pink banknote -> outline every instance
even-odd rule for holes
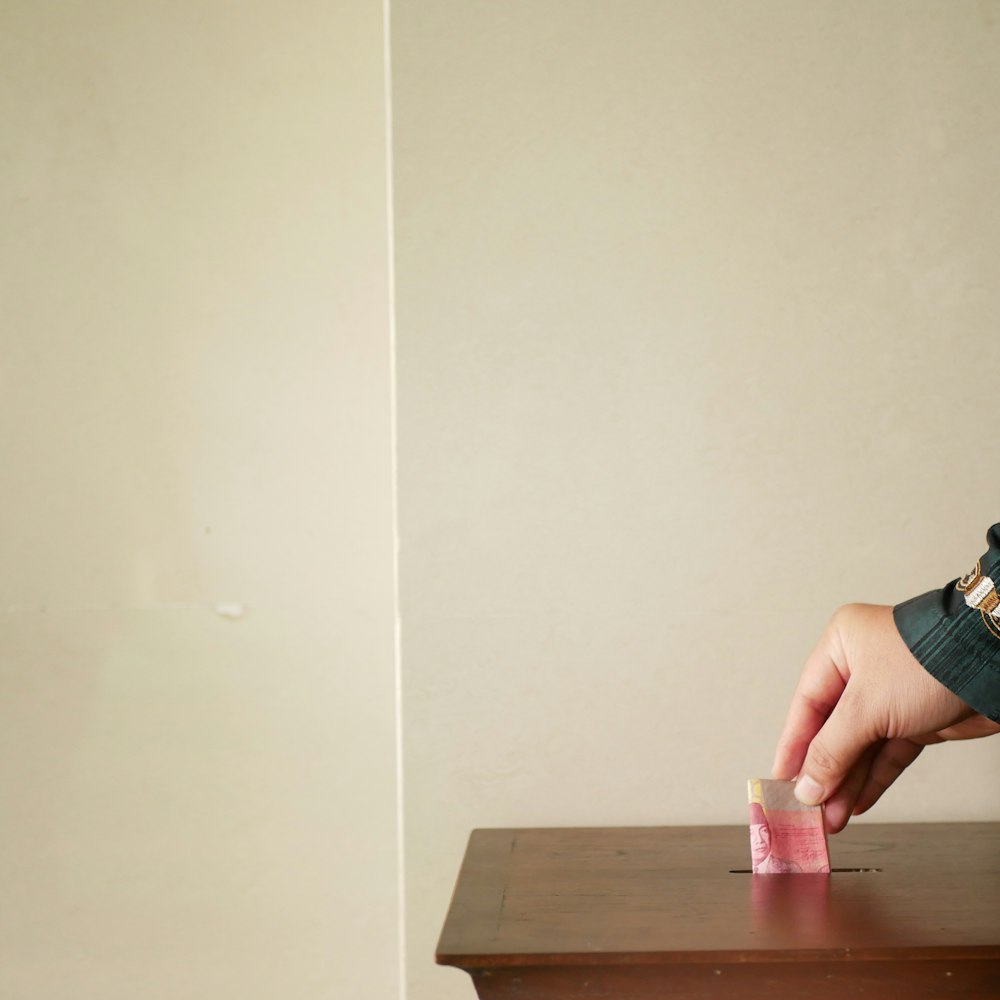
[[[794,782],[768,779],[750,779],[748,783],[752,869],[754,873],[830,873],[830,864],[821,806],[805,806],[794,797]]]

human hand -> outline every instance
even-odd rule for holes
[[[1000,726],[975,711],[927,672],[911,653],[896,629],[891,607],[854,604],[838,609],[805,665],[790,706],[774,762],[773,777],[786,780],[797,776],[796,797],[809,804],[824,802],[827,832],[835,833],[847,826],[848,818],[868,810],[926,746],[941,741],[975,738],[1000,732]]]

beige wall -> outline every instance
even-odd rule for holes
[[[975,406],[995,396],[1000,134],[999,3],[737,2],[397,0],[393,10],[409,1000],[472,997],[467,979],[430,961],[468,829],[501,824],[742,822],[742,779],[765,771],[798,667],[833,607],[848,600],[894,601],[958,575],[980,551],[1000,483]],[[5,521],[0,534],[0,994],[27,998],[398,997],[389,312],[381,2],[227,5],[214,3],[5,4],[0,15],[4,227],[0,236],[0,475]],[[985,743],[930,751],[873,819],[1000,818],[986,788],[1000,778],[1000,745]]]
[[[787,699],[804,658],[834,607],[849,600],[894,602],[958,576],[981,553],[1000,487],[990,421],[1000,357],[1000,203],[994,194],[1000,169],[1000,3],[740,2],[396,0],[393,14],[402,604],[410,1000],[472,997],[467,978],[430,961],[468,829],[488,825],[743,822],[744,778],[768,771]],[[1000,778],[1000,741],[930,750],[871,817],[884,820],[1000,818],[994,789]]]
[[[378,0],[331,3],[111,2],[56,5],[7,1],[0,16],[3,187],[0,469],[0,804],[0,995],[21,1000],[396,997],[398,977],[390,404],[382,3]]]

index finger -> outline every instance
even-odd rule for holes
[[[812,741],[827,720],[846,688],[847,679],[838,668],[833,655],[829,636],[825,635],[807,660],[792,699],[777,747],[772,773],[773,778],[789,780],[798,775]]]

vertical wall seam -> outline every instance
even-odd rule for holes
[[[393,597],[393,647],[394,679],[397,882],[397,920],[398,1000],[406,1000],[407,992],[405,843],[402,664],[400,597],[400,547],[399,524],[397,385],[397,354],[394,209],[393,122],[391,43],[391,0],[383,0],[383,67],[385,124],[386,213],[388,318],[390,373],[391,508],[393,541],[392,553]]]

